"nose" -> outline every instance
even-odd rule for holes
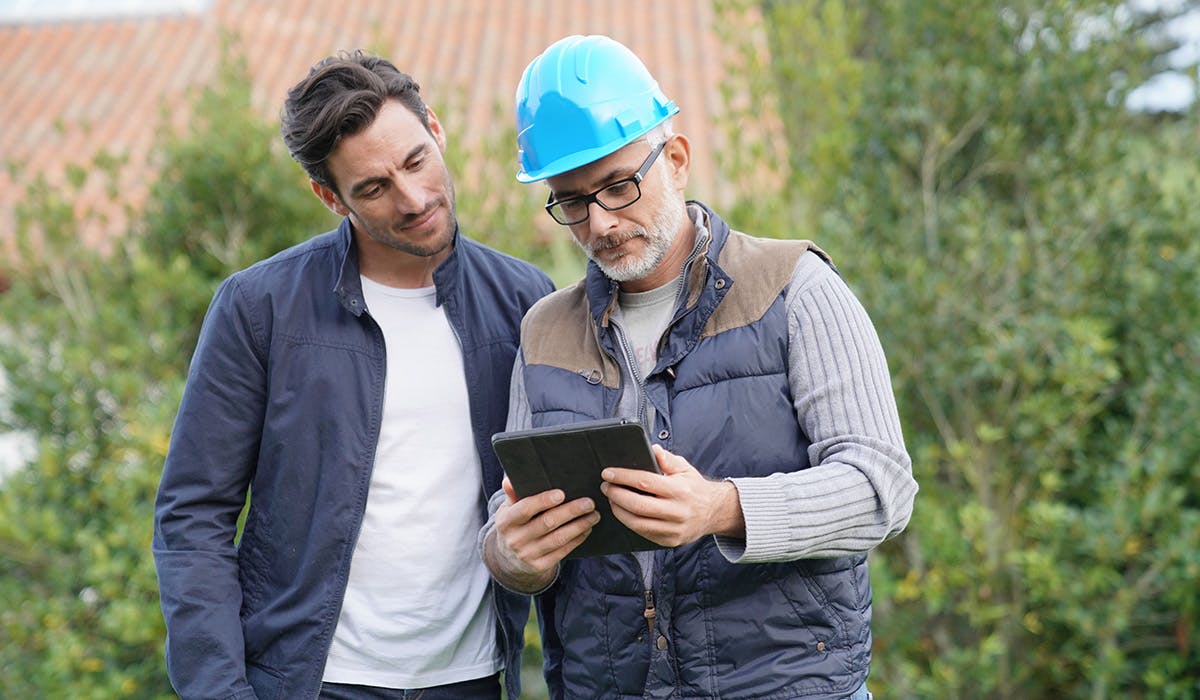
[[[425,192],[418,182],[411,181],[398,175],[393,180],[393,199],[397,210],[403,214],[415,214],[425,211],[427,204],[427,197]]]
[[[588,209],[589,217],[586,222],[590,232],[594,235],[603,235],[612,229],[616,228],[619,222],[619,219],[615,212],[608,211],[597,202],[593,201],[588,203]]]

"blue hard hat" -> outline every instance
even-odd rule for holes
[[[607,156],[635,140],[680,110],[667,98],[644,65],[632,51],[609,37],[574,35],[556,41],[526,67],[516,91],[516,119],[519,163],[518,182],[530,183],[560,174]]]

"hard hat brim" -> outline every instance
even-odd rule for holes
[[[678,113],[679,109],[674,102],[667,102],[665,106],[665,114],[646,128],[622,139],[593,148],[575,152],[551,162],[539,169],[529,172],[522,167],[515,175],[519,183],[529,184],[559,175],[599,160],[638,140],[664,121]]]

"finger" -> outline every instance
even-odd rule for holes
[[[652,495],[614,484],[603,484],[602,489],[609,501],[610,505],[616,506],[636,517],[648,520],[663,521],[677,521],[681,519],[680,510],[680,505],[677,499],[658,495]]]
[[[530,540],[515,550],[520,558],[543,570],[556,564],[589,536],[601,516],[592,510]]]
[[[556,565],[585,541],[594,528],[590,525],[586,530],[556,549],[547,554],[538,561],[539,567],[543,570],[547,570]],[[597,522],[599,517],[597,513]]]
[[[507,476],[505,476],[502,481],[502,487],[508,498],[510,503],[514,503],[518,500],[511,482]]]
[[[668,475],[672,475],[686,472],[693,469],[692,465],[685,459],[667,450],[659,445],[655,444],[652,448],[654,455],[663,474]]]
[[[604,481],[611,484],[641,491],[650,494],[665,494],[669,489],[669,485],[661,475],[643,470],[612,467],[603,470],[601,476]]]
[[[552,489],[543,492],[531,495],[515,501],[508,510],[509,521],[514,524],[520,524],[528,522],[536,518],[542,513],[563,503],[566,494],[560,489]]]
[[[579,533],[587,524],[572,523],[595,512],[595,506],[591,499],[583,498],[529,515],[520,511],[521,507],[529,505],[525,499],[513,505],[503,505],[496,513],[496,526],[506,547],[518,554],[519,558],[527,562],[543,556]],[[565,532],[546,542],[547,537],[564,527],[568,528]]]
[[[537,536],[541,537],[567,526],[581,518],[584,518],[595,511],[595,503],[589,498],[580,498],[542,512],[530,522],[530,526]]]
[[[675,546],[681,543],[681,539],[676,534],[670,523],[653,518],[648,518],[631,511],[616,503],[612,503],[611,509],[615,518],[635,533],[658,544],[668,546]]]

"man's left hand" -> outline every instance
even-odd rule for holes
[[[731,481],[713,481],[704,477],[684,458],[654,444],[653,449],[662,475],[639,470],[614,467],[603,469],[601,489],[610,502],[614,516],[632,530],[656,543],[672,547],[688,543],[710,534],[745,537],[745,526],[736,487]]]

